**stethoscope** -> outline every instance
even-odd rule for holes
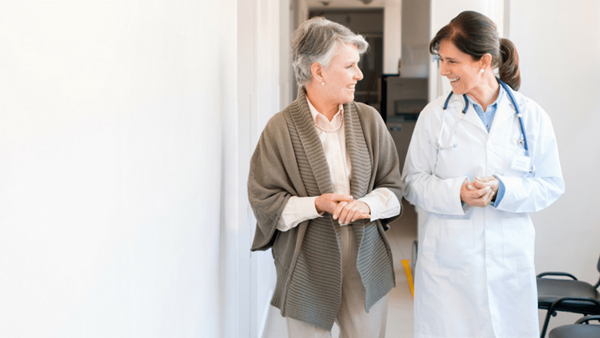
[[[453,131],[448,140],[448,146],[442,146],[440,141],[445,125],[445,117],[448,104],[453,94],[452,90],[445,101],[443,108],[442,124],[437,139],[437,145],[430,140],[429,141],[436,149],[441,150],[454,148],[458,146],[456,143],[452,144],[449,144],[453,137],[460,122],[465,115],[468,109],[468,102],[467,95],[463,94],[465,105],[461,115],[454,128]],[[528,145],[521,112],[510,88],[506,83],[497,78],[498,82],[504,89],[508,95],[516,111],[516,114],[518,118],[522,135],[522,139],[518,141],[524,151],[524,156],[529,156],[528,149]],[[528,173],[532,174],[535,170],[534,166],[532,165]]]

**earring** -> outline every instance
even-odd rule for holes
[[[325,85],[325,82],[323,82],[320,84]]]
[[[484,73],[484,69],[481,69],[480,72],[482,75]]]

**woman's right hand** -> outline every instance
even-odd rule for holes
[[[329,212],[333,217],[334,220],[339,218],[340,224],[349,224],[357,219],[364,219],[370,217],[370,209],[366,203],[359,201],[355,201],[352,195],[334,194],[323,194],[315,199],[315,206],[318,213]]]
[[[348,203],[353,201],[353,196],[349,195],[340,194],[332,193],[327,193],[329,194],[324,194],[320,196],[315,199],[315,205],[316,209],[319,214],[324,214],[322,213],[327,212],[333,215],[340,202]]]

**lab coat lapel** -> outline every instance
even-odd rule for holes
[[[469,102],[469,106],[467,111],[463,119],[464,121],[469,123],[475,126],[480,129],[486,133],[487,133],[487,131],[483,123],[474,108],[470,101]],[[463,104],[464,104],[464,100],[461,95],[461,100],[463,100]]]
[[[515,113],[515,109],[507,93],[504,93],[502,98],[498,103],[498,105],[490,131],[490,133],[501,126],[507,119],[512,117]],[[469,107],[465,115],[463,120],[473,125],[487,133],[485,126],[478,115],[473,106],[469,101]]]

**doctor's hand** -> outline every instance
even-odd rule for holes
[[[484,187],[488,186],[492,189],[493,193],[493,195],[492,199],[495,197],[498,191],[499,186],[499,182],[497,178],[493,176],[489,176],[485,177],[475,177],[475,180],[471,183],[473,183],[474,188],[479,189],[486,188]]]
[[[333,218],[338,220],[340,224],[345,225],[350,224],[354,222],[359,219],[370,219],[370,207],[364,202],[355,200],[350,202],[340,202],[337,207],[333,214]]]
[[[353,196],[349,195],[330,193],[321,195],[315,199],[315,207],[318,213],[321,214],[327,212],[333,215],[338,207],[339,204],[342,203],[345,205],[354,200]]]
[[[490,186],[485,186],[481,188],[476,188],[475,184],[466,179],[461,187],[460,195],[461,201],[462,201],[473,207],[486,207],[490,204],[495,192],[493,190]]]

